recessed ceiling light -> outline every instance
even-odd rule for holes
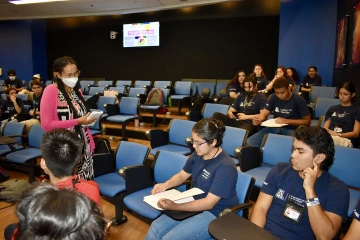
[[[188,2],[188,0],[178,0],[181,2]]]
[[[51,2],[62,1],[69,1],[67,0],[9,0],[9,2],[17,5],[26,4],[41,3]]]

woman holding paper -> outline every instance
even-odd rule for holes
[[[149,240],[158,239],[207,239],[211,238],[208,232],[208,225],[214,219],[226,208],[238,204],[238,200],[236,192],[237,172],[234,162],[221,147],[223,137],[225,130],[224,124],[220,121],[213,118],[200,120],[193,128],[191,140],[195,151],[188,159],[184,167],[180,172],[164,183],[156,184],[152,191],[152,195],[180,185],[191,176],[194,187],[201,189],[205,193],[194,196],[195,200],[190,202],[177,204],[168,199],[160,199],[158,203],[159,207],[166,210],[193,211],[203,211],[203,212],[181,221],[174,220],[164,214],[153,222],[145,239]]]
[[[65,57],[67,56],[56,59],[53,65],[53,74],[57,84],[52,84],[46,87],[43,94],[42,100],[40,104],[41,112],[40,118],[42,127],[46,131],[56,128],[65,128],[77,134],[84,142],[83,153],[83,157],[79,162],[77,169],[77,175],[82,179],[88,180],[93,178],[93,162],[92,155],[95,145],[91,134],[88,128],[82,125],[87,125],[93,123],[96,119],[88,119],[90,111],[82,95],[80,86],[78,79],[80,72],[77,68],[77,63],[70,57]]]

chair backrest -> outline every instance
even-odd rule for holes
[[[151,81],[149,80],[136,80],[134,84],[136,88],[142,88],[146,86],[151,86]]]
[[[188,82],[178,81],[175,83],[174,90],[175,88],[175,94],[178,95],[191,95],[192,82]]]
[[[134,115],[138,113],[137,111],[138,105],[139,107],[140,100],[139,98],[127,97],[123,97],[120,102],[119,106],[120,108],[120,112],[121,114]]]
[[[274,165],[278,163],[279,162],[289,162],[291,158],[294,137],[287,136],[283,135],[273,134],[269,134],[265,135],[263,140],[262,147],[262,160],[264,164]]]
[[[6,93],[2,93],[1,96],[5,101],[7,97],[6,94]]]
[[[17,94],[16,97],[22,99],[23,101],[27,101],[29,96],[28,94]]]
[[[45,86],[49,86],[48,85],[52,84],[52,80],[48,80],[45,82]]]
[[[137,97],[137,94],[145,94],[146,89],[144,88],[130,88],[129,97]]]
[[[23,135],[24,133],[25,128],[25,124],[16,122],[7,122],[4,127],[2,134],[4,136],[19,135]],[[13,137],[16,138],[18,142],[22,144],[22,138],[20,137]]]
[[[198,93],[201,97],[202,95],[202,89],[206,89],[206,88],[210,89],[209,97],[212,97],[213,93],[214,95],[215,83],[205,82],[200,82],[202,83],[198,83],[197,86]],[[194,92],[193,93],[194,95]]]
[[[6,80],[0,80],[0,85],[3,85],[5,81]]]
[[[230,156],[235,157],[234,151],[237,147],[242,146],[245,144],[248,135],[248,131],[244,129],[226,126],[226,130],[224,134],[222,147],[225,152]]]
[[[39,148],[40,148],[41,144],[41,141],[45,132],[41,125],[32,125],[29,131],[28,136],[28,142],[30,147]]]
[[[237,196],[240,204],[249,202],[250,195],[252,191],[255,181],[255,179],[249,175],[238,170],[238,177],[236,185]],[[236,212],[239,216],[243,216],[243,211]]]
[[[111,80],[105,80],[101,81],[98,81],[98,87],[106,87],[108,85],[113,85],[113,81]]]
[[[217,104],[209,103],[205,103],[202,109],[202,114],[203,118],[208,118],[212,117],[212,116],[215,112],[219,112],[225,114],[226,116],[229,108],[229,105]]]
[[[171,86],[171,81],[155,81],[154,84],[154,88],[165,88],[165,86]]]
[[[26,103],[22,109],[21,113],[26,114],[28,114],[30,109],[31,109],[31,106],[27,104]]]
[[[335,157],[333,165],[329,168],[329,173],[338,178],[348,185],[356,188],[360,188],[360,181],[359,177],[360,167],[360,163],[359,159],[360,153],[360,149],[343,147],[341,146],[335,146]]]
[[[120,87],[110,87],[110,90],[118,91],[118,93],[124,93],[124,87],[122,86]]]
[[[339,99],[318,97],[315,101],[314,104],[314,117],[315,119],[319,119],[321,115],[325,115],[328,109],[332,106],[337,105],[341,103]]]
[[[98,105],[98,109],[104,111],[102,112],[106,113],[106,110],[104,106],[106,104],[115,104],[116,98],[117,97],[111,96],[100,96],[97,104]]]
[[[132,80],[117,80],[116,82],[116,86],[119,87],[125,86],[126,85],[130,86],[132,84]]]
[[[97,93],[103,93],[105,88],[106,87],[90,87],[90,89],[88,95],[95,95]]]
[[[196,122],[185,120],[176,119],[172,119],[169,124],[168,128],[169,134],[169,141],[170,143],[177,144],[183,146],[187,146],[185,142],[186,138],[192,135],[192,129]]]
[[[215,88],[216,90],[215,89],[216,96],[220,97],[220,93],[221,89],[225,89],[227,85],[227,83],[225,82],[219,82],[221,83],[217,83]]]
[[[155,183],[163,183],[170,179],[173,176],[182,170],[187,160],[187,157],[183,155],[176,153],[168,151],[157,151],[154,158],[153,162],[154,166],[154,177]]]
[[[116,169],[120,169],[124,167],[144,164],[149,152],[149,148],[144,145],[137,143],[125,141],[121,141],[116,152]]]
[[[310,102],[314,102],[316,98],[320,97],[327,98],[335,98],[336,88],[337,87],[330,87],[316,86],[312,86],[310,92]]]
[[[300,84],[296,85],[293,91],[294,94],[298,94],[300,90],[300,85],[298,85]]]
[[[80,86],[81,84],[82,91],[88,90],[88,86],[90,85],[94,85],[95,84],[94,80],[83,80],[81,81],[80,82]]]

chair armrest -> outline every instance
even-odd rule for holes
[[[246,146],[242,146],[235,149],[234,153],[236,156],[239,162],[240,169],[243,173],[254,168],[262,166],[261,165],[262,160],[261,149],[257,147]]]
[[[137,165],[135,166],[131,166],[122,168],[118,170],[119,175],[123,177],[125,180],[126,190],[126,194],[130,194],[137,191],[153,186],[153,169],[147,166],[143,165]]]
[[[166,131],[154,129],[155,130],[151,130],[148,132],[148,136],[150,140],[150,144],[151,148],[154,148],[168,144],[169,140],[168,132]]]
[[[146,94],[137,94],[137,98],[140,98],[140,104],[144,104],[146,102],[147,96]]]
[[[219,216],[220,216],[220,217],[225,215],[226,214],[231,212],[235,212],[235,213],[242,210],[248,209],[253,206],[252,205],[251,203],[242,203],[244,204],[239,204],[229,208],[227,208],[222,211]]]
[[[115,170],[115,157],[111,154],[106,153],[104,154],[93,154],[93,161],[94,177],[96,177],[110,173],[114,172]]]
[[[120,112],[119,105],[117,104],[107,104],[106,103],[105,108],[108,114],[108,116],[111,116],[120,114]]]

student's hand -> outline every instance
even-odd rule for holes
[[[275,121],[276,123],[281,124],[286,124],[286,119],[284,118],[279,118],[281,117],[275,119]]]
[[[252,120],[252,124],[255,126],[259,125],[261,122],[261,120],[260,120],[258,115],[255,115]]]
[[[339,134],[334,131],[327,128],[325,128],[330,135],[335,136],[339,136]]]
[[[228,117],[232,119],[236,119],[235,115],[231,112],[228,114]]]
[[[239,120],[247,120],[247,115],[243,113],[238,113],[237,116]]]
[[[16,96],[15,95],[11,95],[10,98],[10,100],[14,103],[16,103]]]
[[[153,195],[157,193],[163,192],[167,190],[165,189],[167,189],[165,184],[163,183],[159,184],[156,184],[152,190],[151,193]]]
[[[175,210],[177,204],[172,201],[168,199],[163,198],[159,200],[157,204],[158,206],[159,207],[166,210]]]
[[[304,189],[307,190],[313,190],[314,188],[315,183],[317,178],[317,175],[319,168],[315,161],[315,159],[313,159],[313,163],[314,167],[313,168],[309,167],[306,168],[303,172],[301,177],[304,179],[303,186]]]
[[[79,118],[78,119],[78,124],[81,125],[87,125],[92,123],[96,121],[96,118],[91,119],[87,119],[90,114],[90,112],[87,113],[87,114]]]
[[[34,115],[34,110],[32,109],[29,111],[29,115],[32,116]]]

